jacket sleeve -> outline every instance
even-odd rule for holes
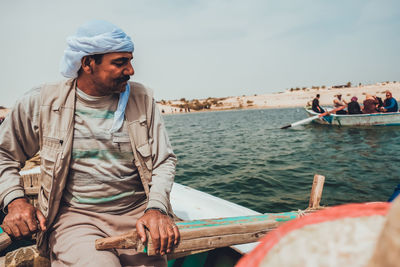
[[[35,155],[39,149],[39,127],[38,127],[40,103],[40,88],[35,88],[18,100],[0,127],[0,200],[1,208],[4,209],[10,202],[19,197],[24,197],[23,183],[19,172],[24,165],[26,160]]]
[[[394,108],[395,104],[395,100],[392,98],[391,97],[389,105],[383,108],[386,109],[390,109]]]
[[[153,99],[153,114],[149,131],[149,139],[152,150],[152,161],[153,163],[152,180],[150,184],[149,200],[146,208],[159,208],[169,213],[169,198],[175,175],[175,169],[177,160],[170,143],[165,127],[164,122],[157,105]]]

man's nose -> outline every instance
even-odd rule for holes
[[[134,75],[135,71],[134,73],[134,69],[130,61],[128,64],[128,65],[124,70],[124,75],[128,75],[130,76]]]

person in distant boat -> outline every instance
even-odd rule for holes
[[[381,111],[386,112],[397,112],[398,110],[398,104],[395,98],[393,98],[392,94],[390,91],[386,91],[386,98],[384,101],[383,106],[381,109]]]
[[[366,114],[377,113],[376,107],[379,103],[375,96],[369,95],[371,94],[366,94],[366,98],[363,103],[364,107],[363,108],[363,113]]]
[[[312,104],[312,110],[317,113],[323,113],[325,112],[323,108],[321,106],[320,108],[319,102],[320,94],[317,94],[315,98],[313,99]]]
[[[352,96],[350,104],[349,102],[347,106],[348,113],[349,115],[354,114],[362,114],[361,108],[358,102],[357,103],[358,99],[356,96]]]
[[[342,95],[340,93],[338,94],[337,94],[335,99],[333,101],[334,108],[337,108],[348,105],[346,101],[342,99]],[[348,113],[344,110],[340,110],[335,113],[338,114],[343,115]]]
[[[61,75],[70,79],[51,84],[46,84],[30,91],[18,101],[1,126],[0,137],[0,207],[8,212],[2,224],[3,231],[16,238],[37,233],[37,247],[41,254],[49,255],[52,266],[167,266],[166,254],[172,251],[181,236],[173,219],[170,195],[175,175],[176,157],[170,144],[164,123],[151,91],[141,84],[128,81],[134,74],[132,63],[134,46],[130,37],[118,27],[106,21],[93,20],[83,24],[74,35],[67,38],[67,47],[60,65]],[[95,239],[123,234],[135,229],[143,242],[147,242],[146,229],[155,246],[156,256],[148,256],[133,249],[119,249],[99,251],[95,249]],[[40,150],[41,161],[41,180],[37,208],[27,201],[19,171],[26,161]]]
[[[381,112],[381,107],[383,107],[383,102],[381,97],[376,96],[377,101],[378,99],[378,104],[376,106],[377,111],[380,112]]]

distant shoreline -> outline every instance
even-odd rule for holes
[[[400,82],[387,82],[370,85],[362,85],[354,87],[336,88],[329,87],[321,89],[306,88],[282,92],[259,95],[234,97],[218,98],[199,99],[198,103],[217,103],[219,106],[213,105],[206,109],[196,110],[191,109],[190,112],[199,112],[222,111],[232,110],[255,109],[265,109],[288,108],[305,107],[307,103],[315,98],[316,94],[320,94],[320,106],[332,106],[334,98],[337,94],[341,94],[343,99],[349,103],[353,95],[357,97],[360,104],[365,100],[365,94],[375,95],[385,99],[385,91],[388,90],[392,92],[394,98],[400,101]],[[158,102],[160,111],[164,114],[186,114],[184,106],[188,107],[188,101],[176,100],[165,103]]]
[[[197,110],[199,111],[194,110],[189,112],[183,112],[185,111],[179,112],[165,113],[165,112],[162,114],[167,115],[178,115],[195,113],[199,113],[218,112],[231,111],[250,110],[255,110],[274,109],[299,108],[303,108],[307,105],[300,105],[298,106],[289,106],[269,107],[249,107],[237,108],[217,109],[213,109]]]

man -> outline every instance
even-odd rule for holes
[[[386,99],[384,100],[383,107],[381,107],[381,111],[386,112],[397,112],[398,110],[398,106],[397,102],[395,98],[393,98],[392,94],[390,91],[386,91]]]
[[[323,113],[325,112],[323,108],[321,106],[320,108],[319,102],[320,94],[317,94],[315,98],[313,99],[312,104],[312,110],[317,113]]]
[[[335,99],[333,101],[334,108],[338,108],[344,106],[348,105],[347,104],[347,102],[341,98],[343,96],[340,94],[341,93],[337,94]],[[335,113],[337,114],[339,114],[343,115],[348,113],[344,110],[340,110]]]
[[[103,21],[91,21],[81,26],[74,36],[67,38],[68,45],[61,63],[61,74],[71,79],[55,84],[42,86],[31,91],[19,101],[1,126],[0,135],[0,203],[8,213],[3,222],[3,229],[9,234],[17,238],[38,231],[37,246],[42,253],[49,253],[52,266],[124,266],[138,265],[166,266],[165,253],[169,253],[180,239],[179,231],[171,218],[172,212],[169,197],[175,173],[176,158],[172,150],[161,116],[150,91],[141,84],[127,81],[135,72],[131,64],[134,43],[118,26]],[[145,229],[148,229],[159,255],[151,257],[132,250],[96,251],[93,242],[99,238],[121,234],[136,228],[142,241],[146,241]],[[27,159],[35,154],[39,149],[41,157],[41,182],[37,209],[25,200],[19,171]]]
[[[363,102],[363,110],[362,110],[364,114],[368,114],[377,113],[376,107],[379,103],[379,102],[376,97],[377,96],[369,95],[371,94],[366,94],[366,98]]]
[[[358,98],[355,96],[353,96],[350,103],[348,103],[348,114],[351,115],[358,114],[362,114],[361,108],[358,102]]]

